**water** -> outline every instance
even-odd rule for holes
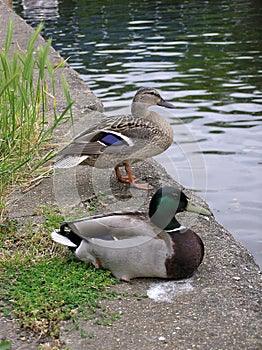
[[[214,213],[217,220],[251,251],[262,267],[261,208],[261,178],[262,90],[261,67],[262,31],[262,10],[261,1],[242,0],[220,1],[134,1],[53,1],[43,2],[47,8],[31,6],[35,1],[14,2],[14,10],[34,26],[41,20],[45,20],[44,37],[53,39],[53,46],[65,58],[70,57],[69,62],[79,73],[88,85],[103,102],[107,112],[126,111],[135,92],[140,86],[151,86],[159,89],[164,97],[175,104],[177,109],[168,115],[169,122],[174,125],[175,137],[173,146],[159,159],[168,169],[172,176],[185,186],[198,192],[207,201]]]

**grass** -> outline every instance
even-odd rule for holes
[[[0,49],[0,173],[1,180],[0,185],[1,198],[0,203],[0,295],[1,303],[0,313],[7,317],[15,317],[23,329],[33,331],[43,337],[50,334],[55,339],[59,333],[59,325],[62,320],[72,319],[77,329],[79,316],[90,319],[99,324],[111,324],[118,315],[110,315],[100,305],[100,300],[106,298],[112,299],[117,295],[108,288],[117,282],[109,272],[95,269],[82,262],[76,261],[67,248],[59,246],[51,241],[50,232],[59,225],[63,218],[57,210],[49,207],[39,209],[35,216],[44,218],[40,224],[31,222],[20,224],[15,221],[7,221],[5,217],[6,197],[13,187],[32,178],[44,176],[43,164],[53,156],[52,141],[55,128],[72,117],[71,112],[72,103],[65,78],[61,75],[66,104],[65,110],[58,114],[56,108],[55,85],[56,73],[63,65],[54,66],[49,60],[50,41],[36,50],[37,39],[42,29],[41,24],[29,40],[25,51],[19,49],[12,54],[10,49],[12,40],[13,25],[10,21],[6,36],[5,47]],[[97,207],[98,201],[95,197],[89,204],[90,213]],[[0,350],[10,349],[10,341],[1,341]],[[81,337],[93,337],[93,334],[87,334],[80,329]]]
[[[11,349],[11,342],[4,340],[3,339],[0,343],[0,350],[7,350]]]
[[[63,89],[67,104],[65,108],[61,113],[57,113],[56,107],[55,88],[56,71],[63,67],[64,61],[56,66],[50,62],[49,56],[51,41],[36,49],[37,39],[43,26],[39,25],[28,42],[26,50],[19,49],[12,53],[10,49],[13,35],[13,25],[10,21],[8,28],[4,48],[0,48],[0,166],[0,191],[1,195],[0,204],[0,220],[4,221],[5,205],[5,197],[13,186],[30,177],[35,175],[36,170],[40,168],[48,160],[53,156],[53,150],[50,144],[52,140],[54,130],[60,123],[72,118],[71,111],[72,103],[65,78],[61,75]],[[69,117],[65,114],[69,111]]]
[[[0,236],[0,263],[2,272],[0,282],[1,298],[5,305],[0,312],[5,316],[17,318],[22,328],[37,333],[43,337],[50,334],[54,339],[59,333],[59,325],[62,320],[72,319],[78,329],[78,316],[88,319],[93,319],[95,323],[104,325],[111,324],[118,315],[109,315],[100,305],[100,300],[116,298],[116,294],[108,288],[117,282],[108,271],[99,270],[75,259],[68,249],[51,242],[50,233],[63,219],[56,210],[45,207],[42,214],[45,220],[40,224],[29,223],[22,227],[14,222],[2,225]],[[81,337],[85,336],[81,329]]]

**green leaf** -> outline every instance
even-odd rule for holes
[[[11,342],[9,341],[4,340],[0,342],[0,350],[7,350],[11,349]]]

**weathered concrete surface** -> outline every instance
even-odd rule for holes
[[[231,234],[218,224],[213,217],[208,218],[182,214],[181,221],[191,225],[196,232],[200,234],[204,242],[206,250],[204,261],[193,278],[187,281],[187,290],[179,292],[181,286],[179,282],[171,282],[174,291],[169,292],[172,301],[157,302],[149,298],[141,298],[153,284],[163,282],[158,280],[142,279],[133,280],[130,284],[121,283],[113,288],[122,293],[128,292],[128,296],[110,302],[106,301],[106,308],[111,312],[123,315],[110,326],[95,325],[92,321],[80,320],[80,330],[76,330],[72,322],[65,322],[62,326],[60,340],[63,347],[71,350],[114,349],[141,350],[168,349],[182,350],[189,349],[212,349],[217,350],[262,349],[261,332],[261,277],[258,267],[247,250],[233,238]],[[73,174],[57,174],[51,178],[44,179],[38,186],[25,193],[21,188],[11,197],[9,216],[21,221],[26,220],[38,221],[43,219],[34,215],[37,206],[49,202],[69,209],[71,203],[88,203],[88,199],[99,190],[98,186],[105,180],[109,182],[101,190],[108,195],[99,211],[109,210],[106,208],[133,208],[133,197],[140,209],[147,208],[149,198],[145,191],[130,191],[115,181],[114,177],[99,179],[103,174],[95,173],[87,167],[78,167]],[[101,117],[102,106],[85,84],[73,70],[66,66],[63,71],[68,81],[72,97],[75,101],[74,108],[74,116],[83,118],[86,125]],[[33,29],[0,2],[0,44],[2,48],[9,17],[14,21],[14,38],[11,49],[16,49],[18,42],[20,47],[24,48]],[[0,322],[0,338],[10,339],[13,344],[12,349],[37,349],[40,342],[36,337],[20,331],[16,322],[1,317]],[[175,183],[158,164],[151,160],[135,167],[136,175],[148,180],[156,187],[164,183]],[[205,205],[202,200],[189,191],[185,192],[199,204]],[[59,80],[57,78],[59,107],[63,108],[64,101],[59,91]],[[66,133],[70,125],[64,125],[59,132],[60,136]],[[57,53],[52,51],[52,60],[61,60]],[[61,186],[66,179],[67,186]],[[71,181],[73,190],[68,185]],[[70,197],[70,203],[66,202]]]

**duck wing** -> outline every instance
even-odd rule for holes
[[[126,249],[127,248],[136,247],[144,244],[155,239],[155,237],[149,236],[135,236],[135,237],[120,239],[122,240],[104,240],[96,238],[92,238],[88,241],[93,245],[100,246],[100,247],[112,250]]]
[[[115,240],[115,241],[142,236],[147,236],[154,237],[158,235],[157,229],[149,220],[145,213],[137,212],[121,212],[110,214],[85,218],[62,223],[60,227],[60,233],[65,236],[73,234],[84,240],[90,241],[90,239],[97,239],[111,241]]]
[[[111,154],[129,155],[141,149],[149,144],[155,145],[153,141],[155,137],[161,137],[161,136],[156,124],[143,118],[138,118],[131,115],[121,115],[111,118],[105,118],[99,123],[86,130],[77,136],[70,144],[60,151],[58,155],[61,159],[56,162],[56,167],[63,167],[62,159],[71,156],[80,158],[73,166],[79,164],[92,155]]]

